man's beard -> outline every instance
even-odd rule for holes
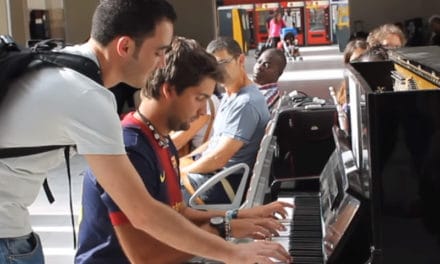
[[[170,118],[168,122],[169,124],[170,130],[175,131],[188,130],[190,126],[189,122],[182,122],[177,119],[179,118]]]

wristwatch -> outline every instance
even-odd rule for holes
[[[225,221],[224,217],[217,216],[215,217],[210,218],[210,225],[218,230],[219,234],[222,238],[225,238],[226,236],[225,225]]]

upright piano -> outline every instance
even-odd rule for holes
[[[336,148],[321,173],[319,190],[280,190],[276,195],[278,199],[292,198],[296,206],[289,222],[289,232],[275,239],[287,247],[294,258],[294,263],[348,263],[352,264],[425,263],[440,263],[440,198],[440,92],[439,88],[440,64],[440,47],[405,48],[392,52],[388,61],[362,63],[353,63],[347,67],[346,81],[349,85],[349,105],[350,127],[347,134],[335,129],[334,134]],[[284,145],[289,142],[277,142]]]
[[[296,264],[311,263],[363,263],[369,258],[370,252],[369,246],[371,242],[370,235],[369,221],[366,198],[367,193],[361,193],[362,189],[358,167],[357,168],[346,134],[334,127],[333,132],[336,147],[324,167],[319,177],[320,187],[318,191],[294,189],[281,190],[277,196],[277,200],[290,201],[296,204],[291,216],[285,223],[287,230],[272,240],[280,243],[290,252]]]
[[[347,264],[393,264],[420,263],[425,264],[440,263],[440,165],[440,47],[404,48],[393,52],[388,61],[353,63],[347,66],[346,80],[348,84],[350,129],[346,132],[334,127],[332,131],[335,147],[319,176],[319,186],[316,190],[308,188],[303,189],[297,185],[293,188],[279,189],[267,196],[266,201],[281,200],[293,201],[295,205],[290,218],[285,223],[287,230],[273,239],[289,250],[296,264],[310,263]],[[294,167],[282,162],[291,162],[282,155],[275,155],[272,164],[277,167],[263,172],[272,174],[276,181],[281,169],[284,176],[296,173],[287,169]],[[290,146],[289,138],[282,129],[283,123],[278,123],[274,136],[278,138],[278,145]],[[293,121],[289,113],[285,113],[289,120]]]
[[[353,63],[348,68],[352,148],[361,174],[369,185],[369,192],[371,211],[372,239],[370,263],[440,263],[440,216],[438,216],[440,187],[440,98],[439,81],[440,71],[440,47],[417,47],[399,49],[390,54],[390,61],[361,64]],[[412,81],[403,86],[396,75]]]

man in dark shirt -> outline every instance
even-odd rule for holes
[[[165,55],[167,63],[164,68],[156,70],[147,87],[142,89],[142,101],[137,111],[127,114],[122,121],[124,141],[128,155],[152,197],[168,205],[205,230],[223,236],[265,238],[277,234],[277,230],[282,230],[282,225],[272,217],[276,213],[286,216],[285,207],[290,204],[275,202],[264,206],[227,212],[223,211],[198,211],[188,207],[184,204],[180,190],[180,181],[177,152],[175,147],[168,135],[170,131],[188,129],[189,123],[206,109],[206,102],[213,92],[216,82],[221,80],[221,73],[218,68],[216,60],[194,41],[182,38],[176,38],[171,45],[171,49]],[[75,260],[75,264],[98,263],[181,263],[193,256],[177,250],[162,243],[148,235],[134,228],[112,199],[98,184],[92,172],[88,171],[84,177],[82,204],[83,217],[79,229],[79,245]],[[224,219],[231,216],[228,229],[226,224],[222,226],[211,226],[213,217]],[[284,251],[274,244],[275,254],[283,258]]]

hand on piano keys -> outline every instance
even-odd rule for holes
[[[265,218],[269,217],[279,219],[283,219],[288,218],[289,214],[294,206],[292,202],[280,200],[264,205],[254,207],[240,210],[239,215],[240,218],[255,218],[253,217]]]
[[[278,220],[273,218],[246,218],[242,219],[232,219],[231,224],[232,237],[237,238],[267,239],[270,240],[274,236],[278,236],[285,231],[285,225]]]
[[[264,215],[269,219],[278,223],[278,227],[277,234],[273,234],[273,232],[270,236],[260,237],[266,241],[270,241],[273,243],[277,243],[281,244],[286,251],[289,251],[288,241],[288,237],[290,233],[290,225],[293,213],[293,209],[294,205],[293,202],[293,198],[289,198],[284,200],[279,198],[279,201],[267,205],[266,210]],[[235,238],[233,243],[247,243],[252,240],[246,239],[239,239]],[[274,263],[281,264],[288,264],[292,262],[282,262],[273,258],[269,259]],[[283,209],[271,210],[267,210],[268,207],[273,209],[277,208],[281,208]],[[242,220],[244,220],[252,222],[253,219],[247,218]],[[240,211],[240,216],[243,214],[245,210]],[[256,209],[258,208],[256,207],[246,210]],[[234,230],[234,228],[231,229]]]
[[[278,199],[279,201],[288,202],[295,205],[295,207],[290,209],[286,218],[278,221],[285,226],[285,230],[279,233],[278,237],[272,237],[272,241],[279,243],[288,251],[293,258],[293,263],[297,264],[304,263],[324,263],[322,240],[322,230],[319,197],[312,196],[310,197],[282,197]]]
[[[266,205],[258,206],[251,208],[242,209],[238,211],[238,219],[233,219],[231,222],[232,237],[237,238],[243,238],[245,237],[255,239],[269,239],[274,236],[278,236],[280,232],[284,231],[285,227],[279,220],[288,217],[294,205],[291,203],[281,201],[277,201]]]

